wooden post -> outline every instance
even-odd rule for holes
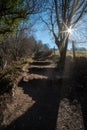
[[[72,50],[73,54],[73,58],[74,60],[76,56],[75,55],[75,44],[74,46],[75,43],[76,42],[72,41]]]
[[[55,54],[55,47],[54,45],[53,52],[54,50],[54,56]]]

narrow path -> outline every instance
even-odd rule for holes
[[[24,69],[23,77],[19,82],[14,93],[13,101],[11,104],[7,104],[7,107],[4,113],[4,118],[3,125],[7,126],[6,127],[2,129],[5,130],[53,130],[84,130],[83,120],[82,116],[81,107],[78,101],[78,100],[73,98],[72,103],[69,98],[70,97],[68,97],[71,92],[69,85],[73,84],[73,81],[72,83],[68,82],[65,81],[68,79],[62,79],[60,74],[58,73],[56,69],[56,65],[51,62],[45,61],[47,62],[35,61],[32,63],[27,65]]]

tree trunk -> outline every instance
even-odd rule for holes
[[[68,42],[68,38],[65,43],[65,46],[63,47],[59,50],[60,52],[60,62],[61,62],[65,63],[66,55]]]

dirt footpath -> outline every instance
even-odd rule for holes
[[[24,71],[22,77],[18,83],[14,92],[12,102],[7,104],[7,107],[4,112],[3,127],[4,125],[3,130],[85,130],[84,125],[83,115],[81,105],[77,97],[78,97],[77,93],[74,93],[73,86],[77,85],[77,83],[69,80],[69,77],[66,76],[62,78],[61,73],[58,72],[56,68],[56,64],[54,64],[50,61],[34,61],[34,62],[25,66]]]

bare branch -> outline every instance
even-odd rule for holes
[[[51,31],[50,24],[47,24],[49,23],[45,21],[47,20],[45,20],[39,15],[40,18],[43,23],[45,23],[45,24],[47,27],[49,31]]]
[[[57,27],[60,28],[61,27],[60,23],[59,14],[57,1],[58,0],[54,0],[55,5],[54,3],[55,6],[55,10],[57,23]]]

